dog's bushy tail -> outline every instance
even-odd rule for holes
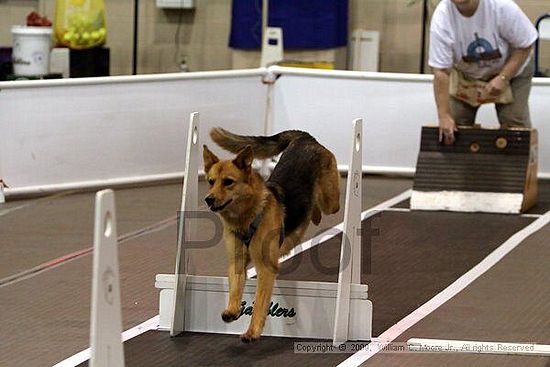
[[[211,138],[222,148],[233,153],[237,153],[249,144],[252,148],[254,153],[254,158],[261,159],[266,159],[279,154],[294,140],[301,138],[309,138],[314,139],[308,133],[297,130],[289,130],[270,136],[247,136],[234,134],[222,128],[213,128],[210,132]]]

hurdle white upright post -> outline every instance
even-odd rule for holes
[[[346,202],[349,217],[346,217],[348,221],[348,226],[352,232],[349,237],[352,254],[351,260],[352,270],[352,278],[351,280],[353,284],[361,284],[362,262],[362,255],[361,250],[362,248],[361,233],[362,189],[362,119],[355,119],[353,123],[354,138],[351,138],[354,142],[351,154],[350,170],[347,174],[352,174],[351,180],[348,176],[347,190],[350,192],[349,198],[347,193],[346,198],[350,202]],[[349,230],[345,226],[344,231]]]
[[[0,204],[5,203],[5,198],[4,189],[5,185],[2,179],[0,177]]]
[[[175,280],[173,302],[173,313],[170,334],[172,337],[177,335],[184,331],[185,320],[184,301],[186,284],[187,268],[186,270],[187,253],[184,244],[186,238],[189,239],[192,235],[192,231],[186,231],[185,225],[186,213],[192,211],[198,211],[198,167],[199,159],[198,155],[199,149],[199,112],[192,112],[190,117],[184,177],[184,183],[182,191],[182,202],[180,210],[178,225],[177,254],[175,272]]]
[[[350,306],[351,284],[361,284],[361,228],[362,174],[362,119],[355,119],[353,122],[353,135],[351,143],[351,150],[346,190],[344,221],[338,282],[334,328],[333,343],[338,345],[347,341],[349,336],[349,324]]]
[[[124,357],[121,333],[122,329],[118,251],[116,220],[114,194],[112,190],[104,190],[96,193],[95,210],[93,268],[91,312],[90,345],[91,352],[90,361],[90,367],[101,367],[105,366],[120,367],[124,366]]]

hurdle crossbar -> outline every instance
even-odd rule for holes
[[[361,139],[362,121],[358,118],[354,123],[352,146],[353,169],[348,176],[348,193],[346,197],[346,215],[344,227],[343,251],[339,281],[335,283],[310,281],[306,282],[276,280],[263,335],[328,339],[341,342],[347,340],[370,340],[372,325],[372,304],[368,297],[368,286],[360,283],[360,258],[361,186]],[[193,235],[191,226],[185,223],[185,213],[191,210],[197,210],[199,121],[198,114],[192,114],[189,128],[190,132],[187,148],[187,159],[182,198],[182,212],[180,216],[178,240],[178,249],[175,274],[157,274],[155,286],[160,289],[159,320],[159,330],[170,330],[172,336],[185,331],[233,334],[245,332],[252,313],[255,290],[255,279],[248,279],[243,294],[240,316],[232,323],[224,323],[220,316],[229,299],[229,285],[226,277],[200,276],[187,274],[184,243]],[[328,320],[322,323],[318,320]],[[349,237],[354,249],[350,245]]]

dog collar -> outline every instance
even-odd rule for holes
[[[235,237],[242,241],[245,245],[248,248],[253,237],[263,217],[263,210],[255,218],[248,228],[246,232],[238,231],[233,231]],[[284,241],[285,234],[284,229],[284,223],[280,230],[279,237],[279,246],[281,246]]]

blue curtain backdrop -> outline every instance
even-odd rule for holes
[[[285,49],[322,49],[339,47],[347,45],[348,19],[348,0],[270,0],[269,5],[269,26],[283,28],[283,43]],[[261,47],[262,0],[233,0],[231,29],[229,46],[233,48],[242,49],[256,49]]]

